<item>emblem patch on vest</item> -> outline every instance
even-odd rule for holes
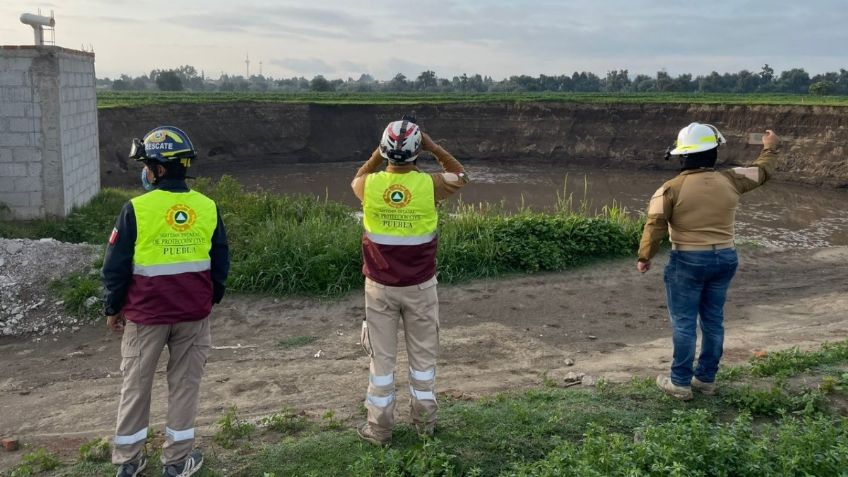
[[[183,232],[191,229],[195,222],[197,217],[196,212],[188,206],[183,204],[176,204],[169,209],[166,214],[166,221],[173,229],[179,232]]]
[[[412,198],[411,192],[405,186],[398,184],[393,184],[384,191],[383,197],[386,204],[393,208],[402,208],[408,205]]]

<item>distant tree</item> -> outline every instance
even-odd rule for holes
[[[431,90],[437,88],[437,77],[435,72],[431,70],[428,70],[423,72],[419,75],[415,81],[415,85],[416,89],[424,91],[425,90]]]
[[[400,92],[407,91],[411,89],[411,84],[407,80],[406,76],[401,73],[397,73],[395,76],[387,85],[388,90],[394,92]]]
[[[761,80],[760,77],[747,70],[743,70],[736,74],[736,81],[732,91],[735,93],[751,93],[757,90]]]
[[[120,78],[112,82],[112,89],[116,91],[124,91],[132,89],[132,79],[128,75],[122,74]]]
[[[166,71],[161,71],[156,75],[155,82],[159,90],[164,91],[183,91],[183,84],[181,79],[177,72],[173,70],[168,70]]]
[[[333,87],[331,83],[322,75],[316,75],[310,82],[310,90],[313,91],[322,92],[333,91]]]
[[[611,71],[608,71],[605,79],[603,83],[603,91],[608,92],[622,92],[629,91],[631,86],[631,81],[629,77],[628,70],[615,70]]]
[[[648,75],[640,74],[635,77],[632,82],[632,86],[635,91],[640,92],[647,92],[656,91],[656,80]]]
[[[809,92],[810,84],[811,83],[809,75],[805,70],[798,68],[794,68],[787,71],[783,71],[780,76],[775,82],[776,90],[780,92],[801,94],[805,94]]]
[[[149,79],[145,76],[141,76],[133,79],[132,80],[130,89],[133,90],[142,91],[148,89],[148,85]]]
[[[809,93],[815,95],[822,96],[827,95],[831,95],[835,93],[837,89],[836,83],[829,81],[820,81],[811,84],[809,88]]]

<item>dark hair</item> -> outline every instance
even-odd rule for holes
[[[717,153],[718,147],[709,150],[685,155],[680,156],[681,171],[694,169],[709,168],[714,168],[717,161]]]
[[[181,180],[185,180],[187,173],[187,168],[181,164],[181,162],[177,160],[165,162],[161,162],[153,160],[145,161],[149,168],[154,168],[158,165],[160,165],[166,170],[165,174],[162,178]]]

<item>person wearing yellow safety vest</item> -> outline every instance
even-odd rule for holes
[[[394,121],[386,127],[379,145],[370,158],[358,171],[352,183],[353,192],[362,201],[364,233],[362,243],[366,314],[362,329],[361,344],[370,357],[369,385],[366,396],[367,422],[358,428],[359,437],[374,445],[385,445],[390,441],[394,424],[395,394],[395,368],[397,353],[397,335],[399,320],[403,322],[409,368],[410,408],[412,420],[421,436],[432,436],[435,428],[437,405],[435,390],[436,365],[439,346],[439,327],[436,267],[438,217],[435,205],[464,186],[469,181],[461,164],[420,129],[413,118],[404,117],[402,121]],[[432,153],[445,171],[440,173],[422,173],[416,168],[416,160],[422,150]],[[376,172],[385,159],[389,166],[384,171]]]
[[[187,169],[196,152],[188,136],[177,127],[163,126],[150,131],[142,140],[134,139],[129,158],[145,163],[141,178],[147,193],[132,199],[123,207],[109,240],[102,272],[108,329],[123,335],[121,347],[123,381],[112,460],[118,467],[117,477],[135,477],[147,467],[144,445],[147,438],[153,378],[161,352],[166,345],[169,351],[167,374],[169,397],[162,460],[163,476],[190,476],[202,468],[203,456],[199,450],[193,450],[200,381],[211,345],[211,338],[208,317],[214,304],[221,301],[229,268],[229,253],[225,229],[216,203],[200,193],[189,189],[185,181]]]
[[[715,169],[719,147],[727,142],[724,137],[713,125],[694,123],[680,130],[676,143],[667,154],[680,157],[681,173],[661,186],[651,198],[640,246],[637,270],[643,274],[651,268],[651,260],[658,251],[663,237],[670,235],[672,249],[664,274],[670,320],[673,328],[673,360],[669,375],[658,375],[656,385],[672,397],[688,401],[693,397],[692,388],[710,396],[716,392],[715,378],[723,351],[724,329],[724,306],[728,289],[739,264],[734,244],[735,213],[741,195],[763,185],[774,173],[779,138],[769,129],[763,137],[763,150],[750,167],[737,167],[719,171]],[[695,368],[696,330],[699,321],[702,334],[701,350]]]

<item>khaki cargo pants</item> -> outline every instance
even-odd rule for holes
[[[113,464],[122,464],[134,459],[143,449],[147,437],[153,379],[162,349],[167,345],[169,352],[167,375],[169,393],[165,443],[163,447],[162,460],[163,465],[179,463],[184,460],[193,448],[195,433],[195,422],[201,378],[211,345],[209,319],[168,325],[140,325],[127,320],[121,345],[123,382],[117,420],[117,426],[112,459]]]
[[[408,357],[411,401],[410,409],[413,422],[419,426],[434,427],[438,407],[435,392],[435,372],[439,346],[439,329],[437,281],[434,277],[419,285],[403,287],[384,286],[367,278],[365,286],[366,324],[363,328],[362,345],[371,357],[369,383],[365,403],[370,428],[381,438],[390,438],[394,422],[394,411],[396,398],[394,373],[397,353],[398,324],[402,319]]]

